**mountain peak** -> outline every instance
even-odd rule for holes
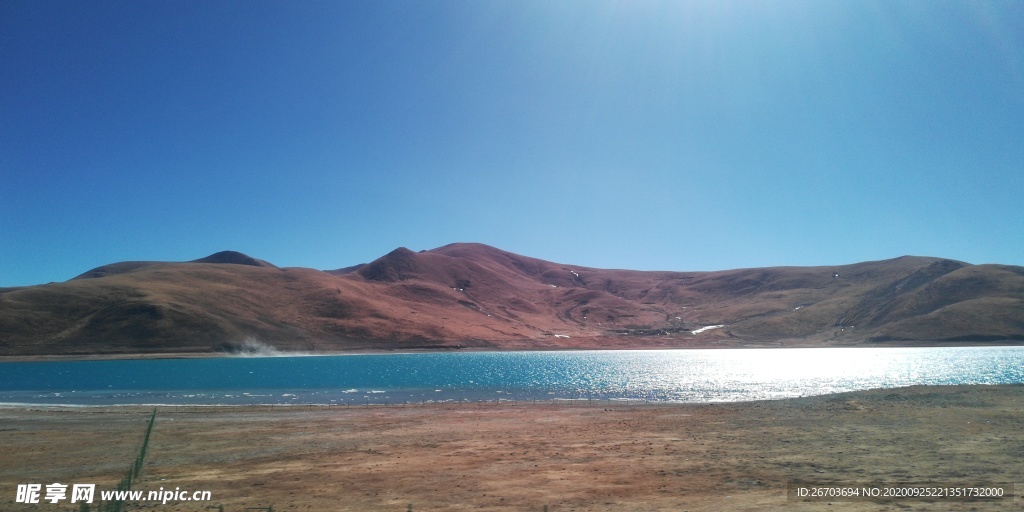
[[[218,252],[206,257],[190,261],[190,263],[230,264],[244,265],[271,268],[276,268],[275,266],[265,261],[254,258],[240,252],[227,250]]]
[[[400,247],[360,268],[356,272],[365,279],[371,281],[383,281],[390,282],[404,279],[407,275],[416,271],[418,265],[416,253],[404,247]]]

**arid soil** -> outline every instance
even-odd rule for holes
[[[141,475],[134,490],[210,490],[211,502],[138,503],[126,510],[203,511],[218,504],[230,512],[272,506],[274,511],[480,510],[527,511],[644,510],[1024,510],[1024,499],[1011,497],[998,501],[961,501],[934,499],[801,501],[786,494],[787,484],[845,485],[923,483],[947,487],[1017,483],[1015,492],[1024,492],[1024,386],[964,386],[879,390],[779,401],[732,404],[668,405],[590,403],[576,405],[519,403],[385,407],[281,408],[160,408]],[[151,408],[120,408],[68,410],[0,408],[0,511],[78,510],[76,505],[15,504],[15,486],[22,483],[96,483],[99,490],[111,490],[137,455]]]

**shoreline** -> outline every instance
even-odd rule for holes
[[[830,503],[794,499],[786,494],[790,482],[829,486],[875,483],[924,482],[944,486],[1024,483],[1024,430],[1024,393],[1019,385],[913,386],[744,403],[621,405],[489,403],[331,408],[246,408],[158,409],[146,460],[134,490],[176,489],[209,491],[226,512],[270,506],[277,510],[395,511],[483,510],[511,512],[549,507],[549,511],[748,510],[1003,510],[1019,508],[1024,484],[1017,484],[1007,501],[893,500],[858,500]],[[13,483],[95,483],[98,491],[112,489],[138,451],[152,406],[83,410],[0,409],[1,480]],[[175,501],[159,507],[164,512],[192,512],[206,506]],[[41,505],[14,505],[12,494],[0,496],[0,507],[10,511],[35,510]]]
[[[705,343],[683,346],[644,345],[628,347],[579,347],[545,346],[526,348],[519,347],[507,348],[493,347],[397,348],[366,348],[347,350],[315,351],[286,351],[276,350],[265,353],[195,352],[110,353],[82,354],[0,355],[0,362],[88,361],[95,360],[137,360],[170,359],[293,357],[309,357],[388,354],[412,354],[462,352],[509,352],[606,351],[706,350],[773,349],[816,348],[943,348],[976,347],[1024,347],[1024,341],[974,342],[890,342],[816,345],[810,342],[789,340],[789,344],[785,341],[760,342],[726,345],[719,343]]]
[[[896,387],[882,387],[771,399],[699,402],[695,401],[663,401],[639,399],[552,398],[541,400],[482,400],[388,403],[355,403],[349,404],[297,403],[219,404],[167,404],[161,403],[139,404],[60,404],[0,402],[0,411],[23,410],[62,412],[77,412],[150,411],[155,408],[186,412],[190,409],[211,412],[262,412],[295,411],[328,412],[366,410],[391,410],[409,408],[426,408],[431,409],[464,407],[523,408],[537,407],[542,408],[613,408],[618,407],[641,408],[662,408],[716,406],[744,406],[804,400],[829,399],[846,395],[880,393],[888,391],[893,393],[910,392],[922,389],[953,393],[959,389],[982,388],[1019,390],[1024,397],[1024,382],[1016,383],[984,384],[950,384],[946,385],[920,384]]]
[[[665,401],[642,399],[610,398],[571,398],[475,400],[453,400],[392,403],[291,403],[287,402],[273,403],[236,404],[222,403],[207,404],[195,403],[99,404],[64,404],[0,402],[0,411],[79,412],[129,412],[150,411],[154,409],[188,412],[245,412],[249,413],[290,411],[329,412],[367,410],[436,409],[465,407],[526,408],[659,408],[715,406],[745,406],[803,400],[828,399],[845,395],[888,392],[899,393],[928,388],[941,392],[955,393],[959,389],[984,388],[993,389],[1002,388],[1019,390],[1024,397],[1024,382],[1019,383],[978,384],[917,384],[895,387],[881,387],[779,398],[726,401]]]

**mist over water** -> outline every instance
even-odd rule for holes
[[[83,405],[140,404],[385,404],[512,400],[645,400],[667,402],[721,402],[787,398],[866,389],[914,385],[991,384],[1024,383],[1024,347],[908,348],[863,348],[498,352],[387,354],[287,357],[274,350],[259,351],[256,344],[247,357],[193,359],[38,362],[0,363],[0,402]]]
[[[284,352],[253,337],[248,337],[240,343],[226,345],[227,352],[230,356],[237,357],[295,357],[312,355],[304,352]]]

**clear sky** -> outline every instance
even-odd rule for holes
[[[832,265],[912,254],[1024,266],[1024,3],[1011,1],[711,1],[703,2],[471,0],[383,1],[111,1],[0,0],[0,287],[62,281],[101,264],[127,260],[190,260],[229,248],[284,266],[332,269],[372,260],[401,245],[417,251],[455,242],[477,242],[557,262],[607,268],[703,270],[782,265]]]

